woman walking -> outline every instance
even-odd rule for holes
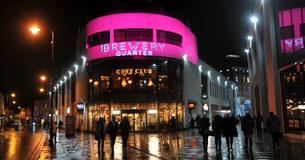
[[[254,132],[255,122],[253,118],[251,117],[250,113],[246,113],[245,117],[242,119],[241,126],[243,132],[245,137],[245,146],[246,150],[248,147],[248,143],[251,150],[252,149],[252,145],[253,143],[252,139]]]
[[[208,142],[208,137],[210,133],[209,130],[210,124],[209,119],[205,114],[201,119],[200,125],[199,128],[199,133],[202,135],[203,139],[203,146],[204,152],[207,152]]]

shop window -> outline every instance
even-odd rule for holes
[[[87,43],[89,46],[90,47],[95,46],[101,44],[110,43],[110,31],[102,31],[104,32],[99,32],[94,34],[87,37]]]
[[[288,25],[290,26],[285,26],[280,28],[281,39],[289,39],[294,37],[294,29],[293,25]]]
[[[175,45],[180,46],[182,46],[182,36],[176,33],[162,30],[157,30],[157,42],[166,43]]]
[[[305,23],[301,23],[300,26],[300,32],[301,36],[303,36],[304,38],[305,34]]]
[[[117,42],[135,41],[147,41],[152,42],[153,40],[153,30],[151,29],[146,29],[137,28],[133,29],[120,29],[114,30],[114,41]]]

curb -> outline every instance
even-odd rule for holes
[[[43,148],[45,140],[46,140],[46,134],[43,130],[42,132],[43,132],[41,137],[38,142],[38,143],[35,148],[33,152],[32,152],[28,158],[28,160],[38,160],[41,152]]]

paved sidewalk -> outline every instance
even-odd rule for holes
[[[214,138],[210,136],[209,140],[208,153],[203,155],[202,146],[202,139],[197,130],[193,130],[182,131],[175,134],[169,134],[168,136],[164,137],[159,134],[148,134],[142,133],[130,134],[128,145],[128,159],[147,159],[151,160],[158,159],[166,160],[179,159],[224,159],[222,160],[231,159],[246,160],[259,159],[264,160],[268,159],[283,160],[301,160],[305,155],[305,147],[304,142],[289,140],[286,139],[281,141],[281,147],[278,152],[274,152],[272,148],[271,139],[270,135],[267,133],[263,133],[259,136],[255,136],[253,150],[251,151],[244,150],[244,140],[243,135],[240,131],[238,137],[234,139],[233,152],[228,152],[226,146],[224,137],[222,140],[222,150],[218,153],[215,152]],[[84,159],[93,160],[98,159],[97,148],[97,143],[94,139],[94,134],[79,133],[73,138],[65,138],[64,133],[58,133],[58,143],[52,150],[48,146],[47,140],[39,159],[41,160],[46,159]],[[122,159],[122,144],[120,136],[118,136],[115,147],[115,155],[113,159]],[[110,141],[108,135],[105,142],[105,150],[106,154],[105,159],[111,159],[110,154]]]

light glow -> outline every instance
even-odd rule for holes
[[[39,91],[42,93],[45,91],[44,88],[40,88]]]
[[[86,61],[86,57],[85,56],[81,56],[81,57],[83,61],[84,64]]]
[[[146,112],[149,114],[157,114],[157,110],[155,109],[150,109]]]
[[[77,72],[79,67],[76,63],[75,66],[74,64],[75,72]]]
[[[247,38],[249,41],[252,41],[253,37],[249,35]]]
[[[255,24],[258,22],[258,18],[256,16],[252,16],[250,19],[251,22]]]
[[[202,65],[199,65],[198,68],[201,73],[202,71]]]
[[[119,110],[111,110],[111,114],[113,115],[117,115],[121,114],[121,111]]]
[[[208,111],[208,106],[206,102],[203,107],[204,111]]]
[[[298,107],[297,108],[301,110],[305,110],[305,105],[298,105]]]
[[[249,53],[249,49],[245,49],[244,52],[248,54]]]
[[[29,28],[29,32],[30,30],[34,36],[35,35],[39,32],[40,32],[40,28],[39,28],[36,26],[31,26],[33,27]]]

